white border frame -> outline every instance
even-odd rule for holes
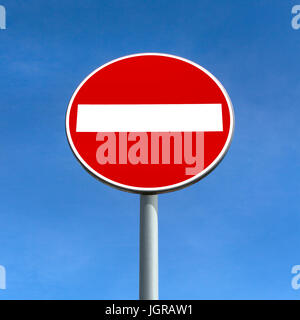
[[[105,183],[118,189],[130,192],[144,194],[155,194],[169,192],[181,189],[198,181],[203,178],[213,170],[221,162],[228,150],[232,140],[234,128],[234,113],[232,103],[228,94],[217,78],[204,68],[197,64],[189,60],[174,55],[158,53],[140,53],[138,54],[132,54],[115,59],[101,66],[88,75],[80,84],[72,96],[69,103],[66,114],[66,132],[68,141],[72,151],[77,159],[84,168],[85,169],[96,178]],[[216,159],[204,170],[198,174],[182,182],[175,184],[162,187],[150,188],[135,187],[118,183],[103,176],[90,167],[81,157],[75,147],[72,140],[69,128],[69,122],[70,110],[74,100],[78,92],[88,79],[92,77],[96,73],[107,66],[119,61],[138,56],[160,56],[172,58],[191,64],[205,73],[214,80],[224,95],[229,108],[230,118],[230,124],[229,133],[225,144],[222,150]]]

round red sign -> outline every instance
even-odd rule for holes
[[[232,105],[229,96],[219,81],[204,68],[188,60],[167,54],[147,53],[132,55],[113,60],[94,71],[81,83],[71,98],[66,115],[66,130],[69,143],[75,156],[87,171],[105,183],[124,190],[139,193],[161,193],[179,189],[197,181],[212,171],[223,158],[229,147],[232,138],[234,126],[234,117]]]

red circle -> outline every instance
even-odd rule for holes
[[[200,179],[213,169],[224,156],[229,146],[233,131],[233,111],[230,100],[225,90],[215,77],[201,67],[187,60],[173,56],[161,54],[138,54],[115,60],[101,67],[95,71],[84,80],[75,92],[69,104],[66,120],[67,135],[73,152],[84,167],[97,178],[116,187],[130,191],[155,193],[169,191],[185,186]],[[147,132],[148,140],[148,164],[134,164],[127,162],[127,164],[113,163],[100,164],[96,157],[96,153],[99,147],[103,142],[96,140],[97,132],[76,132],[78,105],[94,105],[92,104],[109,105],[164,104],[222,104],[223,131],[204,132],[204,165],[196,174],[188,175],[186,168],[190,166],[182,160],[181,164],[175,164],[170,150],[171,158],[169,164],[151,164],[151,133]],[[119,132],[115,132],[116,142],[116,159],[118,159]],[[196,150],[196,132],[193,132],[192,139],[194,157]],[[136,142],[128,141],[128,150]]]

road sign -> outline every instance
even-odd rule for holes
[[[234,125],[234,117],[232,105],[229,96],[219,81],[201,66],[182,58],[165,54],[147,53],[127,56],[112,61],[102,66],[90,74],[79,86],[71,98],[66,115],[66,129],[68,140],[73,152],[84,168],[101,181],[123,190],[140,193],[159,193],[176,190],[195,182],[202,178],[215,168],[228,150],[232,137]]]

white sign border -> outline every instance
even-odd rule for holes
[[[118,189],[125,191],[142,194],[156,194],[169,192],[178,190],[197,182],[214,170],[224,157],[228,150],[232,141],[235,120],[234,117],[234,113],[232,103],[227,92],[218,79],[203,67],[189,60],[175,55],[159,53],[140,53],[124,56],[113,60],[103,65],[92,72],[82,81],[73,94],[68,105],[66,116],[66,132],[68,141],[72,151],[79,162],[86,170],[96,178],[105,183]],[[92,77],[96,73],[109,65],[119,61],[138,56],[159,56],[172,58],[191,64],[205,73],[211,78],[212,78],[221,90],[226,99],[226,101],[229,107],[230,117],[230,124],[229,133],[225,144],[222,150],[216,159],[206,168],[198,174],[186,180],[176,184],[162,187],[148,188],[136,187],[119,183],[118,183],[103,176],[90,167],[81,157],[74,145],[71,136],[69,126],[69,122],[70,110],[74,100],[78,92],[88,79]]]

